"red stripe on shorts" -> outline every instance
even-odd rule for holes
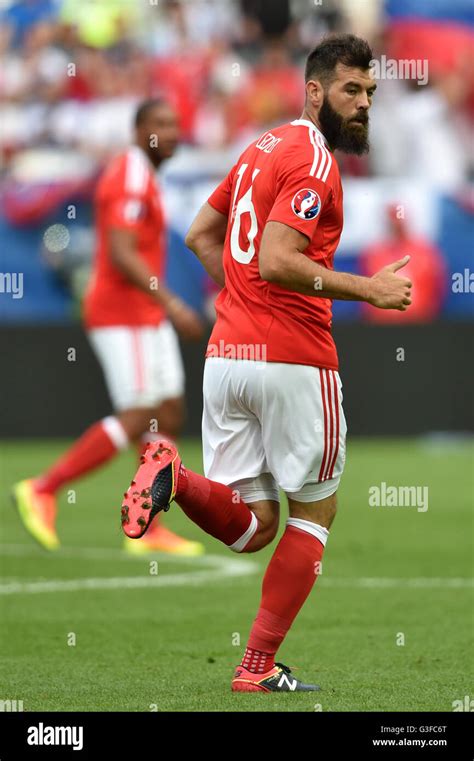
[[[135,375],[136,390],[140,392],[144,390],[144,375],[143,356],[139,333],[139,329],[132,328],[132,349],[134,357]]]
[[[334,371],[330,371],[332,376],[334,385],[334,401],[336,420],[336,426],[335,424],[336,431],[335,435],[336,439],[335,446],[335,451],[328,472],[328,479],[332,479],[335,465],[337,458],[339,447],[339,400],[337,380]]]
[[[328,473],[332,459],[333,452],[334,432],[334,420],[333,401],[332,394],[331,371],[325,370],[326,376],[327,393],[328,397],[329,419],[330,423],[329,430],[329,444],[328,457],[325,471],[323,477],[323,481],[328,479]]]
[[[328,423],[327,425],[328,417],[327,406],[325,394],[325,377],[321,368],[319,368],[321,390],[321,394],[323,406],[324,422],[324,447],[323,456],[319,473],[318,482],[322,481],[328,452]]]

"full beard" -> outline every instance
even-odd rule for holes
[[[369,151],[368,131],[368,117],[366,113],[354,117],[350,120],[346,120],[336,111],[331,106],[326,95],[318,116],[321,129],[329,144],[333,150],[338,149],[345,153],[352,154],[361,155]],[[362,121],[364,125],[355,125],[350,123],[356,118]]]

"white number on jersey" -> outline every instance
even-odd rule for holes
[[[255,253],[255,249],[254,240],[258,231],[258,223],[256,214],[252,199],[253,183],[261,169],[254,169],[252,176],[252,181],[248,190],[236,204],[236,200],[238,196],[242,179],[248,167],[248,164],[242,164],[238,171],[238,178],[235,191],[233,204],[234,210],[234,218],[231,230],[230,241],[231,252],[234,259],[240,263],[247,264],[251,261]],[[244,213],[249,213],[251,222],[249,230],[247,234],[248,246],[247,250],[241,249],[240,242],[241,218]]]

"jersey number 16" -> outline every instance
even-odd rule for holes
[[[249,188],[236,204],[243,176],[248,168],[248,164],[242,164],[237,173],[238,177],[233,201],[234,217],[230,237],[230,245],[232,256],[238,262],[244,264],[249,264],[255,253],[255,246],[254,241],[258,231],[258,223],[254,205],[252,199],[253,184],[261,169],[254,169],[252,176],[252,180]],[[247,250],[241,249],[240,242],[241,218],[244,213],[250,213],[250,227],[247,234],[248,246]]]

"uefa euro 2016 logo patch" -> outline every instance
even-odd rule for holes
[[[307,221],[314,219],[319,213],[321,209],[321,199],[316,191],[306,188],[296,193],[292,201],[292,208],[294,213],[300,218]]]

